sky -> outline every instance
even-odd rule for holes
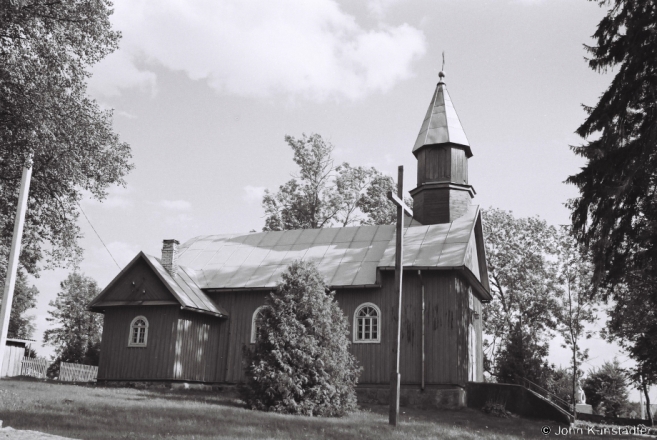
[[[394,176],[398,165],[405,166],[404,188],[409,191],[416,185],[416,161],[411,151],[436,85],[444,51],[446,84],[472,148],[468,176],[477,193],[474,204],[510,210],[518,217],[538,216],[555,226],[569,223],[569,213],[563,204],[578,193],[563,181],[585,164],[569,148],[584,142],[574,132],[586,117],[581,104],[594,105],[613,77],[588,69],[585,48],[605,11],[594,2],[583,0],[260,0],[159,0],[156,7],[146,0],[115,0],[112,25],[124,34],[118,50],[94,67],[88,91],[103,107],[114,109],[114,126],[121,139],[131,145],[135,169],[126,177],[126,187],[112,187],[103,203],[87,199],[80,205],[101,239],[80,215],[85,255],[79,269],[105,287],[140,250],[159,257],[163,239],[178,239],[181,243],[198,235],[260,230],[265,222],[261,201],[265,188],[275,190],[295,173],[292,152],[283,137],[317,133],[335,145],[335,161],[368,166]],[[40,292],[36,314],[38,344],[47,326],[47,309],[71,269],[43,270],[34,283]],[[592,354],[585,371],[617,356],[627,367],[627,355],[597,337],[587,342]],[[568,354],[555,338],[549,359],[557,365],[568,365]],[[52,347],[36,347],[40,355],[52,355]]]

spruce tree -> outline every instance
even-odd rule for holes
[[[314,264],[309,262],[295,261],[283,275],[281,284],[267,297],[266,307],[259,323],[255,346],[251,349],[246,348],[246,383],[242,391],[248,406],[253,409],[291,414],[326,416],[341,416],[356,408],[355,386],[361,370],[353,356],[349,352],[348,325],[345,317]]]
[[[617,339],[637,363],[642,383],[655,383],[657,379],[657,248],[657,0],[595,0],[602,6],[609,6],[608,12],[599,24],[594,36],[597,44],[587,48],[590,54],[589,66],[596,71],[615,70],[613,80],[594,107],[585,107],[589,115],[577,131],[587,142],[573,150],[588,161],[579,173],[568,178],[568,182],[578,186],[581,195],[571,202],[573,227],[580,242],[591,249],[595,267],[594,280],[596,287],[608,287],[616,304],[610,313],[609,337]],[[617,319],[621,315],[628,318]]]

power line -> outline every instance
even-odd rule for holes
[[[112,259],[120,270],[122,270],[120,266],[114,258],[110,251],[90,221],[86,214],[82,209],[80,204],[76,202],[82,213],[87,220],[92,229],[95,233],[105,248]]]

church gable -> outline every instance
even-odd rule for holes
[[[90,305],[91,308],[114,305],[148,305],[171,304],[175,305],[179,304],[177,300],[168,288],[150,268],[145,258],[138,255],[101,293]]]
[[[200,289],[194,280],[183,270],[178,268],[173,275],[166,270],[158,259],[140,252],[88,306],[91,311],[103,312],[103,308],[109,306],[140,305],[178,305],[182,308],[195,312],[205,313],[219,317],[227,316],[226,310],[208,298]]]

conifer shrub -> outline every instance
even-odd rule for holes
[[[267,298],[266,307],[259,322],[256,342],[253,347],[245,347],[246,373],[246,382],[242,388],[243,397],[249,408],[280,413],[318,416],[341,416],[356,409],[355,387],[361,370],[353,356],[349,352],[348,325],[345,317],[314,264],[296,260],[289,266],[276,290]]]

